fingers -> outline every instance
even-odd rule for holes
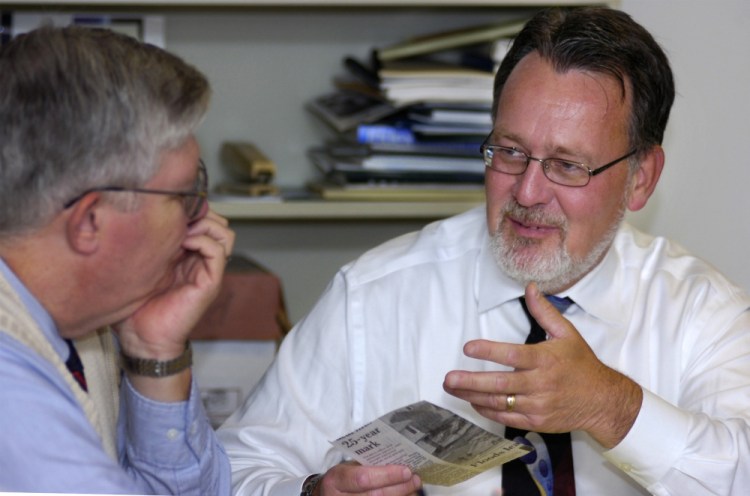
[[[444,391],[468,402],[483,416],[505,423],[528,423],[531,415],[539,421],[556,401],[561,385],[561,378],[571,376],[570,365],[582,347],[578,341],[582,340],[575,329],[539,291],[535,284],[530,284],[526,289],[526,303],[530,313],[550,335],[550,340],[533,345],[504,343],[485,340],[469,341],[464,348],[464,353],[470,357],[496,363],[507,367],[506,371],[479,372],[451,371],[445,376]]]
[[[228,220],[209,210],[205,216],[190,225],[182,246],[188,253],[182,260],[176,270],[179,275],[179,284],[174,288],[195,292],[192,298],[199,300],[194,302],[196,310],[202,312],[218,293],[227,261],[232,252],[236,235],[229,227]]]
[[[418,476],[412,473],[407,467],[398,465],[372,466],[362,466],[358,464],[344,463],[331,468],[325,475],[321,481],[321,494],[328,496],[336,496],[344,494],[367,494],[374,491],[383,496],[405,496],[416,492],[421,486],[421,482]]]
[[[530,313],[547,332],[549,340],[531,345],[521,345],[479,340],[465,344],[466,356],[491,361],[509,368],[492,372],[450,371],[443,382],[445,391],[470,403],[478,413],[492,420],[515,427],[545,432],[586,431],[602,445],[611,447],[620,437],[611,435],[611,426],[624,426],[623,432],[630,427],[640,405],[637,385],[603,364],[572,324],[531,283],[526,290],[526,304]],[[621,401],[612,401],[621,396],[625,398]],[[626,409],[622,405],[633,406]]]
[[[508,367],[507,371],[495,371],[477,372],[456,370],[448,372],[445,377],[443,386],[445,391],[475,405],[482,405],[499,410],[505,410],[507,405],[507,394],[527,391],[534,388],[536,380],[535,376],[540,360],[540,349],[536,346],[501,343],[484,340],[477,340],[468,343],[465,347],[465,354],[470,357],[494,362]],[[518,397],[514,407],[518,409]]]
[[[463,351],[466,356],[480,360],[489,361],[515,368],[526,368],[529,364],[527,363],[531,358],[527,352],[534,350],[530,350],[524,345],[498,342],[481,339],[470,341],[465,344]]]
[[[481,360],[490,361],[517,369],[526,370],[537,367],[545,351],[543,347],[497,342],[486,340],[475,340],[467,343],[464,347],[464,355]],[[571,338],[582,339],[577,331],[572,325],[539,291],[535,283],[530,283],[526,289],[526,304],[531,314],[552,339]]]
[[[184,246],[187,249],[198,251],[207,256],[228,258],[231,254],[233,249],[235,238],[235,233],[230,229],[228,220],[209,210],[206,216],[190,225]],[[222,250],[210,249],[214,244],[219,246]],[[198,243],[204,239],[210,243]]]
[[[502,373],[492,372],[478,373],[458,371],[452,371],[447,374],[443,386],[446,392],[470,403],[475,407],[485,407],[497,411],[510,413],[528,411],[529,399],[523,394],[532,389],[525,377],[520,377],[519,373]]]
[[[525,298],[527,306],[530,313],[551,338],[558,338],[567,336],[571,330],[575,331],[572,326],[539,290],[535,283],[531,283],[526,287]]]
[[[554,411],[548,407],[549,390],[536,390],[533,384],[529,385],[525,380],[518,381],[518,371],[507,375],[507,381],[505,386],[491,387],[491,377],[487,377],[487,381],[479,384],[475,382],[472,389],[450,386],[452,379],[447,376],[444,386],[446,392],[471,404],[475,411],[486,418],[502,424],[534,430],[543,422],[549,413]],[[467,377],[468,382],[473,379]]]
[[[451,371],[446,374],[444,381],[444,389],[451,391],[456,391],[460,390],[481,392],[482,393],[494,393],[507,391],[515,385],[512,383],[515,379],[510,373],[496,372],[480,372],[458,371]]]

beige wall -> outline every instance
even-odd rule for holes
[[[750,249],[750,193],[750,161],[747,157],[750,144],[750,31],[750,3],[745,0],[621,0],[621,7],[653,32],[670,57],[675,75],[678,94],[665,138],[666,166],[655,196],[644,211],[631,217],[636,224],[652,232],[666,235],[680,241],[694,253],[707,259],[745,288],[750,290],[750,264],[747,260]]]

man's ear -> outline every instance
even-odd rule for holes
[[[660,177],[664,164],[664,152],[662,147],[658,145],[654,145],[647,151],[643,153],[637,169],[632,175],[627,203],[628,210],[637,211],[643,208],[654,191]]]
[[[72,250],[81,254],[90,254],[94,253],[98,250],[100,241],[102,215],[101,208],[102,204],[101,199],[101,193],[93,192],[84,196],[70,207],[70,212],[66,222],[66,236],[68,244]]]

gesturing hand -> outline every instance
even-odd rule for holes
[[[478,413],[500,423],[527,430],[550,433],[580,430],[586,431],[605,448],[612,448],[626,435],[635,420],[642,401],[642,392],[639,386],[628,378],[603,364],[597,357],[573,325],[567,320],[549,303],[532,283],[526,288],[526,301],[529,311],[550,337],[547,341],[531,345],[503,343],[484,340],[469,341],[463,348],[467,356],[512,367],[513,371],[482,372],[452,371],[445,376],[444,387],[446,392],[470,402]],[[508,395],[514,395],[515,402],[509,412]]]

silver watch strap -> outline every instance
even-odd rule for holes
[[[153,359],[144,359],[129,356],[121,352],[121,362],[124,369],[132,374],[151,377],[164,377],[176,374],[191,366],[192,364],[192,349],[188,340],[183,353],[174,359],[166,361],[161,361]]]

